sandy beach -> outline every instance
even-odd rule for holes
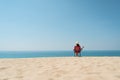
[[[120,80],[120,57],[55,57],[53,58],[26,58],[16,59],[18,58],[12,59],[0,59],[0,80]]]

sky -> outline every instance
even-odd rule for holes
[[[72,50],[74,45],[76,41],[79,41],[80,45],[86,47],[83,49],[88,50],[120,50],[120,0],[0,0],[0,49],[1,51],[8,50],[12,51],[17,50],[21,51],[28,50],[33,51],[54,50]]]

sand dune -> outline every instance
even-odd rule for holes
[[[118,57],[58,57],[54,58],[35,58],[17,59],[0,59],[0,80],[120,80],[120,58]]]

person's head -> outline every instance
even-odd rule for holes
[[[76,46],[79,46],[79,42],[77,40],[76,42]]]
[[[81,46],[78,44],[76,44],[76,46]]]

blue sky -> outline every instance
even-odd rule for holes
[[[73,47],[76,41],[80,42],[81,46],[85,45],[85,50],[120,50],[120,0],[0,0],[0,50],[72,50]]]

